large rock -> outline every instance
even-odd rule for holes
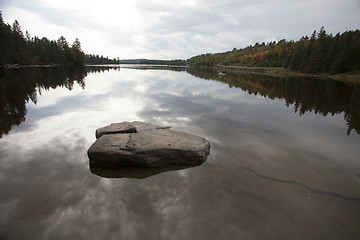
[[[187,165],[192,166],[198,165],[204,162],[209,154],[210,148],[210,144],[206,139],[182,132],[170,130],[170,127],[163,127],[141,122],[124,122],[120,123],[115,123],[105,127],[96,130],[96,140],[88,150],[88,155],[91,167],[167,167],[176,165],[181,166]]]

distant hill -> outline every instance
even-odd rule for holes
[[[120,64],[146,64],[163,65],[186,65],[186,61],[184,60],[179,59],[175,60],[164,60],[146,59],[121,59],[120,62]]]
[[[144,64],[146,62],[150,60],[147,59],[121,59],[120,62],[120,64]]]
[[[91,54],[87,54],[86,57],[86,63],[91,65],[92,64],[138,64],[159,65],[175,65],[180,66],[178,65],[185,66],[186,64],[186,60],[179,60],[181,59],[175,60],[166,60],[146,59],[120,59],[122,60],[116,59],[110,59],[107,57]]]

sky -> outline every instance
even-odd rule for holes
[[[234,48],[242,48],[258,43],[283,40],[298,40],[303,36],[310,36],[314,30],[319,30],[323,25],[328,33],[336,34],[351,30],[360,29],[360,0],[187,0],[67,0],[56,1],[52,0],[0,0],[0,10],[6,23],[12,24],[15,19],[19,21],[24,32],[28,31],[31,36],[46,37],[51,40],[57,40],[60,36],[64,36],[70,44],[78,37],[81,43],[83,51],[88,54],[99,54],[110,58],[131,59],[137,58],[160,59],[187,59],[198,54],[228,51]]]

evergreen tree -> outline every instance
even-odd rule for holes
[[[81,65],[85,62],[85,58],[86,58],[84,53],[81,48],[81,44],[78,38],[77,37],[72,45],[71,50],[73,58],[73,64],[76,65]]]
[[[310,38],[306,37],[302,37],[299,41],[292,41],[288,42],[284,39],[277,42],[271,42],[267,44],[263,43],[261,44],[257,43],[253,46],[249,46],[242,49],[234,49],[228,52],[212,54],[204,54],[193,57],[187,60],[187,64],[191,66],[212,67],[219,65],[227,65],[257,67],[282,67],[297,71],[312,73],[342,73],[350,71],[356,71],[360,70],[360,30],[344,32],[343,34],[338,33],[335,37],[326,33],[325,28],[321,26],[318,33],[315,29]]]
[[[65,37],[61,36],[57,41],[51,41],[45,37],[40,39],[36,36],[32,38],[28,32],[24,35],[22,28],[19,22],[15,20],[12,26],[4,23],[1,12],[0,13],[0,65],[11,64],[19,64],[23,65],[32,64],[52,64],[75,65],[83,65],[85,62],[85,55],[82,50],[80,42],[77,38],[70,48]]]

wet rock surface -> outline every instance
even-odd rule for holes
[[[143,122],[128,122],[114,123],[108,126],[96,130],[96,140],[88,150],[88,155],[91,167],[107,167],[111,168],[124,167],[151,167],[188,166],[195,166],[205,162],[210,151],[210,143],[206,139],[183,132],[175,131],[166,126],[159,126]]]

